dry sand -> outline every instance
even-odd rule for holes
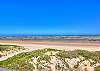
[[[86,41],[87,42],[78,41],[80,42],[76,41],[72,41],[74,42],[70,41],[45,41],[47,40],[42,41],[38,41],[32,40],[34,41],[30,40],[25,40],[27,41],[23,40],[25,41],[15,40],[11,41],[13,40],[0,40],[0,44],[16,45],[22,46],[29,49],[33,50],[47,48],[52,48],[66,50],[72,50],[79,49],[91,51],[96,51],[100,50],[100,42],[92,42]]]

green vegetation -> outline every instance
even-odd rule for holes
[[[99,63],[100,57],[100,51],[92,52],[91,52],[84,50],[76,50],[72,51],[61,51],[58,53],[56,55],[61,58],[71,58],[69,59],[76,58],[80,58],[80,56],[84,57],[84,60],[89,60],[90,59],[97,63],[98,61]]]
[[[20,46],[14,45],[0,45],[0,57],[5,56],[6,56],[11,53],[13,54],[15,52],[22,51],[20,50],[25,50],[25,48]]]
[[[95,68],[95,71],[100,71],[100,66],[99,66]]]
[[[45,50],[35,50],[37,51],[23,53],[17,55],[7,59],[8,60],[1,61],[0,63],[0,67],[5,67],[9,69],[12,69],[17,70],[18,68],[18,71],[33,71],[31,70],[35,67],[30,68],[32,67],[29,67],[33,65],[28,63],[26,63],[30,60],[31,60],[32,57],[36,57],[41,56],[39,60],[37,61],[44,60],[45,60],[49,61],[49,58],[46,54],[44,57],[44,53],[47,51]],[[25,65],[25,67],[22,66]]]
[[[23,48],[21,46],[11,45],[0,45],[0,52],[8,51],[15,50],[19,50]]]
[[[30,52],[22,53],[7,59],[8,60],[0,61],[0,67],[2,67],[14,70],[23,71],[33,71],[34,67],[31,63],[28,62],[32,61],[32,57],[37,57],[35,58],[39,57],[38,62],[42,61],[43,60],[47,62],[51,62],[49,61],[51,60],[49,55],[45,55],[46,52],[51,51],[58,51],[58,54],[57,52],[55,56],[62,59],[68,58],[72,59],[73,58],[79,58],[81,57],[79,56],[84,57],[85,60],[90,60],[90,59],[94,62],[90,64],[95,64],[100,61],[100,51],[92,52],[87,51],[85,50],[81,50],[67,51],[58,50],[52,49],[40,49],[42,50],[37,50]],[[99,69],[95,70],[98,71],[98,70]]]

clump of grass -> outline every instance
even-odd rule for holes
[[[43,60],[49,62],[51,58],[49,57],[51,56],[45,55],[41,56],[38,60],[38,62],[39,62]]]
[[[0,52],[8,51],[15,50],[19,50],[23,48],[21,46],[11,45],[0,45]]]
[[[86,51],[87,50],[76,50],[75,52],[79,55],[85,58],[85,60],[93,59],[91,60],[95,61],[98,61],[100,58],[99,57],[99,53]]]
[[[10,69],[18,71],[33,71],[34,67],[33,65],[27,62],[23,61],[20,61],[14,64],[9,65]]]
[[[57,57],[64,58],[70,58],[70,59],[78,57],[78,55],[73,51],[61,51],[55,55],[59,56]]]
[[[81,56],[85,58],[85,60],[90,60],[90,59],[94,61],[95,63],[99,62],[100,58],[100,52],[99,51],[97,52],[91,52],[84,50],[76,50],[72,51],[61,51],[55,55],[61,58],[71,58],[69,59],[75,58],[79,58]]]
[[[47,51],[62,51],[60,50],[48,48],[44,49]]]
[[[99,66],[95,68],[95,71],[100,71],[100,66]]]

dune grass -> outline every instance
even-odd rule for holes
[[[74,58],[76,58],[81,56],[85,58],[85,60],[89,60],[90,59],[94,61],[93,65],[94,64],[98,62],[100,63],[99,60],[100,62],[100,51],[92,52],[87,51],[85,50],[81,50],[67,51],[60,50],[50,49],[43,49],[39,50],[35,50],[31,52],[29,52],[21,53],[17,55],[7,59],[8,60],[0,61],[0,67],[2,67],[14,70],[23,71],[33,71],[34,67],[33,65],[28,62],[30,61],[32,57],[36,57],[40,56],[39,60],[38,61],[44,60],[49,62],[50,60],[50,56],[44,54],[47,52],[50,51],[59,51],[55,56],[59,57],[63,59],[66,58],[71,58],[69,59]]]
[[[0,45],[0,52],[8,51],[15,50],[19,50],[23,48],[21,46],[13,45]]]
[[[28,62],[32,57],[36,57],[41,56],[40,60],[37,61],[44,60],[45,60],[49,61],[49,57],[47,56],[43,56],[46,51],[47,50],[35,50],[37,51],[23,53],[17,55],[7,59],[8,60],[1,61],[0,63],[0,67],[9,68],[7,69],[12,69],[20,71],[32,71],[34,67],[33,68],[32,64],[29,64]]]
[[[85,60],[89,60],[90,59],[96,62],[97,63],[100,59],[100,51],[92,52],[84,50],[75,50],[73,51],[61,51],[58,53],[57,54],[58,57],[65,58],[71,58],[69,59],[75,58],[79,58],[81,56],[85,58]]]

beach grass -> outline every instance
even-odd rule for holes
[[[0,61],[0,67],[7,68],[13,70],[24,71],[28,71],[26,70],[31,71],[35,70],[34,69],[34,66],[33,65],[29,63],[31,61],[32,57],[41,57],[38,59],[38,63],[43,60],[49,62],[50,62],[50,56],[49,55],[45,55],[46,52],[55,51],[55,52],[59,51],[55,56],[62,59],[69,58],[70,59],[75,58],[79,58],[80,56],[85,58],[83,59],[86,60],[90,60],[90,59],[94,61],[90,64],[93,64],[100,63],[99,60],[100,62],[100,51],[92,52],[84,50],[80,50],[68,51],[61,50],[51,49],[40,49],[42,50],[38,49],[40,50],[35,50],[31,52],[27,52],[21,53],[17,55],[7,59],[8,60]]]
[[[9,51],[18,49],[19,50],[23,48],[21,46],[13,45],[0,45],[0,52]]]

